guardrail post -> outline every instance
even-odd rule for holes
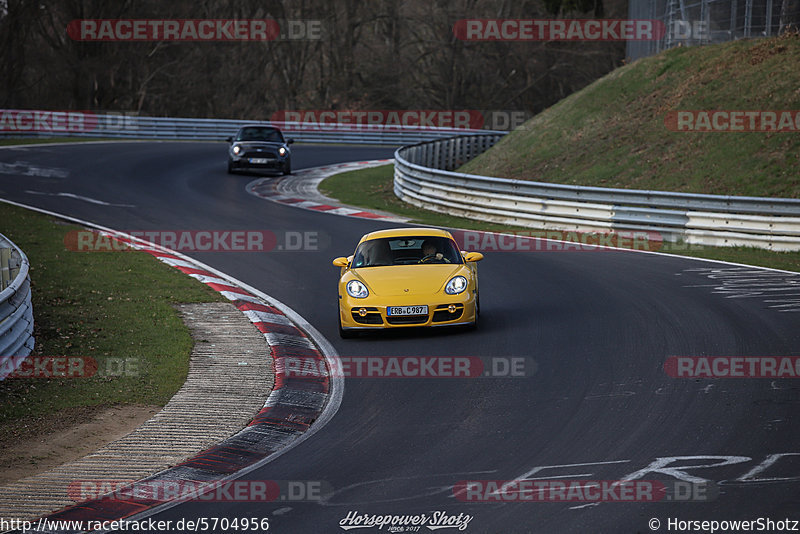
[[[0,292],[10,285],[11,281],[10,271],[11,272],[10,264],[11,248],[0,248]]]

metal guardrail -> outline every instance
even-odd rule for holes
[[[362,124],[268,121],[150,117],[122,114],[98,114],[79,112],[59,112],[28,110],[0,110],[7,118],[1,122],[0,137],[50,137],[57,136],[135,139],[195,140],[223,141],[244,125],[271,124],[280,128],[286,137],[290,137],[299,142],[357,144],[400,145],[444,138],[468,132],[487,132],[491,130],[475,130],[456,128],[398,126],[382,124]]]
[[[611,231],[616,230],[656,232],[666,241],[713,246],[750,246],[780,251],[800,250],[800,199],[727,196],[578,186],[481,176],[452,171],[494,145],[502,136],[494,134],[478,134],[420,143],[398,149],[395,154],[394,192],[401,199],[414,205],[458,216],[517,226],[541,229],[587,231]]]
[[[17,368],[32,351],[35,344],[33,333],[33,317],[28,259],[20,249],[0,233],[0,380],[4,379],[7,374]]]

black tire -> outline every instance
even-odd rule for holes
[[[287,160],[287,161],[284,165],[283,171],[283,175],[288,175],[292,174],[291,164],[291,160]]]
[[[228,174],[234,174],[234,170],[232,161],[229,158],[228,162],[227,169]]]
[[[468,326],[469,331],[473,331],[478,328],[480,312],[480,300],[478,295],[476,295],[476,308],[475,319],[473,323]]]

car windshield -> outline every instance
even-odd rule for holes
[[[249,127],[241,129],[236,139],[238,141],[258,141],[283,143],[284,141],[281,132],[274,128],[264,127]]]
[[[444,263],[461,264],[463,260],[457,247],[451,239],[443,237],[427,236],[405,236],[403,237],[374,239],[363,242],[357,248],[352,263],[353,268],[419,264],[440,264]]]

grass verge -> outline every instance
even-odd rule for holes
[[[395,196],[393,190],[393,165],[387,165],[340,173],[326,179],[319,185],[319,190],[324,194],[346,204],[367,209],[374,209],[389,212],[409,219],[413,222],[427,225],[497,232],[531,232],[530,228],[501,225],[448,215],[411,206]],[[776,252],[750,247],[713,247],[693,245],[688,246],[665,243],[660,252],[753,265],[800,272],[800,253],[788,253]]]
[[[0,231],[19,246],[29,258],[35,323],[36,348],[34,356],[92,358],[97,364],[97,374],[83,378],[10,378],[0,382],[0,443],[34,426],[42,433],[41,419],[57,421],[60,412],[71,413],[85,408],[127,404],[164,405],[185,381],[193,339],[172,305],[180,303],[209,302],[223,299],[216,292],[142,252],[74,252],[67,249],[64,241],[66,233],[81,227],[63,223],[48,216],[0,202]]]
[[[578,185],[747,196],[800,198],[800,136],[795,129],[783,132],[703,131],[678,131],[669,113],[683,110],[776,111],[800,109],[800,70],[800,33],[787,33],[779,37],[739,40],[713,45],[674,48],[617,69],[533,117],[486,152],[461,167],[460,172],[517,179]]]

